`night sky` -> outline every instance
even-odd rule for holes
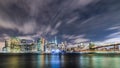
[[[2,43],[6,38],[13,37],[25,38],[30,39],[34,39],[39,37],[43,37],[48,40],[52,39],[56,36],[59,41],[65,41],[65,40],[71,43],[76,43],[89,41],[96,42],[119,42],[120,40],[120,0],[0,0],[0,42]]]

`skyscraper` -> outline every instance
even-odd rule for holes
[[[41,37],[42,38],[38,38],[37,41],[37,50],[43,52],[45,51],[44,47],[45,43],[45,39]]]
[[[57,41],[57,37],[55,36],[54,44],[55,42],[56,46],[58,43]]]
[[[37,51],[40,51],[41,49],[41,39],[39,37],[37,40]]]
[[[41,51],[44,52],[45,50],[45,39],[43,38],[41,38]]]

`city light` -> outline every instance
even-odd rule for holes
[[[81,54],[88,53],[120,53],[119,51],[120,49],[120,43],[111,44],[99,45],[99,46],[95,43],[91,42],[79,43],[74,44],[70,46],[65,42],[62,42],[58,44],[57,42],[57,38],[55,36],[55,42],[52,42],[52,43],[46,40],[42,37],[37,39],[36,42],[33,38],[32,40],[28,39],[20,39],[16,37],[12,38],[10,38],[5,40],[5,45],[2,49],[2,52],[5,53],[32,53],[47,54],[56,54],[60,53],[58,54],[73,53],[81,53],[79,54],[83,53]]]

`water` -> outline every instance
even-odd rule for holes
[[[0,55],[0,68],[120,68],[120,56],[108,55],[104,56],[106,55]]]

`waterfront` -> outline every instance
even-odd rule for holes
[[[25,54],[27,55],[23,54],[25,55],[0,55],[1,60],[0,61],[0,68],[118,68],[120,67],[119,62],[120,64],[120,55],[95,55],[91,54],[87,55],[73,55],[75,54],[71,55],[29,55]]]

